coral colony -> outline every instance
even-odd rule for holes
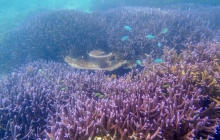
[[[4,44],[8,48],[2,47],[0,48],[0,52],[4,52],[0,57],[1,62],[6,64],[11,63],[15,65],[22,62],[27,61],[26,55],[30,61],[38,59],[55,60],[57,61],[67,56],[74,58],[86,58],[88,53],[94,50],[102,50],[108,53],[113,52],[118,54],[122,60],[132,60],[143,59],[143,55],[153,53],[154,60],[162,55],[162,47],[158,47],[158,41],[163,46],[167,46],[179,50],[184,49],[186,43],[191,43],[206,42],[209,40],[213,39],[216,32],[212,30],[220,27],[218,20],[220,19],[219,15],[220,9],[218,8],[209,9],[187,10],[178,10],[182,7],[170,8],[171,10],[151,8],[135,7],[136,8],[126,7],[104,11],[97,11],[90,13],[72,10],[66,10],[42,12],[38,14],[24,24],[18,29],[13,31],[9,34],[8,39]],[[210,20],[209,26],[207,26],[207,21]]]
[[[196,10],[188,11],[169,11],[158,9],[125,7],[127,8],[119,8],[103,12],[85,13],[77,11],[55,11],[42,14],[28,23],[18,31],[10,34],[14,40],[15,50],[18,56],[22,56],[26,53],[33,53],[31,59],[41,58],[45,60],[39,60],[25,64],[0,81],[0,139],[20,139],[24,140],[37,139],[64,140],[156,140],[164,139],[169,140],[214,139],[219,136],[220,108],[220,44],[214,36],[214,29],[220,25],[214,24],[215,15],[209,15],[210,19],[209,28]],[[105,74],[105,70],[111,71],[119,67],[128,66],[140,65],[141,69],[134,68],[128,73],[122,76]],[[46,60],[58,60],[58,55],[64,55],[60,61],[65,60],[68,64]],[[20,53],[18,49],[25,49]]]

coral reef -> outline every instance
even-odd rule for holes
[[[178,50],[185,48],[185,42],[197,43],[201,41],[205,42],[213,38],[213,32],[206,24],[207,19],[200,15],[199,11],[179,10],[174,9],[164,10],[153,8],[146,8],[140,7],[136,8],[126,7],[124,8],[119,8],[110,10],[105,13],[105,18],[108,19],[108,18],[112,19],[111,26],[107,26],[107,33],[109,34],[108,41],[108,46],[115,52],[119,52],[124,57],[128,59],[143,58],[144,54],[153,50],[154,58],[160,57],[162,54],[162,49],[165,45],[172,49],[174,47]],[[128,25],[132,28],[132,32],[128,32],[120,27],[124,25]],[[125,35],[129,35],[129,37],[126,41],[121,41],[121,37]],[[164,34],[162,32],[164,28],[168,29],[168,32]],[[111,14],[115,12],[119,13],[116,16]],[[158,43],[162,44],[162,46],[158,46]]]
[[[1,81],[0,87],[1,97],[0,104],[1,126],[0,130],[2,139],[35,139],[39,138],[64,139],[96,139],[100,138],[111,139],[181,139],[204,138],[214,138],[219,121],[219,108],[201,89],[193,85],[191,77],[188,70],[185,75],[181,75],[179,70],[177,75],[170,74],[161,76],[153,71],[147,74],[148,68],[142,71],[134,70],[122,77],[112,79],[100,71],[93,73],[86,71],[80,71],[66,65],[58,63],[41,61],[27,64],[9,75],[6,79]]]
[[[162,78],[152,73],[148,76],[144,76],[144,72],[142,73],[136,71],[137,75],[132,78],[132,73],[126,77],[121,78],[117,81],[115,80],[101,85],[99,91],[105,96],[99,99],[91,98],[93,99],[88,98],[84,91],[79,91],[71,95],[68,92],[62,95],[66,97],[65,103],[59,107],[57,118],[52,119],[51,122],[53,125],[49,131],[51,138],[61,139],[65,138],[76,139],[92,139],[95,137],[106,137],[109,139],[161,139],[191,139],[196,137],[209,138],[213,138],[213,134],[215,134],[218,123],[218,109],[213,102],[205,107],[206,96],[201,95],[201,90],[198,89],[188,84],[188,77],[175,77],[171,75]],[[163,87],[169,83],[169,87]]]
[[[5,52],[0,58],[2,64],[22,63],[41,58],[45,59],[25,64],[0,81],[0,139],[73,139],[77,140],[94,139],[122,140],[129,139],[147,140],[168,139],[173,140],[178,139],[182,140],[197,139],[214,139],[220,124],[220,59],[220,43],[216,41],[220,38],[219,30],[219,23],[214,22],[219,20],[214,12],[204,14],[199,7],[195,10],[183,9],[167,9],[135,7],[125,7],[104,11],[97,11],[89,13],[71,10],[50,11],[41,13],[10,34],[3,44],[8,47],[6,52],[4,47],[0,47],[0,52]],[[104,74],[104,71],[89,71],[76,69],[66,64],[59,63],[53,61],[63,61],[65,56],[65,62],[77,68],[93,70],[106,70],[111,71],[127,63],[127,67],[133,67],[134,63],[141,65],[139,69],[132,69],[129,73],[122,76],[115,75],[109,76]],[[11,62],[5,63],[6,59]],[[47,62],[45,60],[55,60]]]
[[[71,10],[49,11],[36,14],[37,15],[23,24],[17,29],[12,31],[7,37],[6,41],[2,42],[2,46],[7,46],[7,51],[4,47],[0,47],[1,51],[0,52],[4,52],[0,57],[2,62],[6,65],[9,64],[19,64],[25,61],[30,61],[38,59],[42,59],[58,61],[62,61],[67,55],[74,58],[86,57],[89,52],[100,49],[108,53],[116,53],[125,60],[144,59],[144,54],[153,51],[154,59],[161,56],[163,47],[167,46],[171,48],[176,47],[176,49],[185,48],[186,41],[187,42],[197,43],[201,41],[205,42],[212,40],[217,32],[219,26],[217,22],[219,18],[213,11],[219,11],[219,8],[210,8],[210,14],[204,14],[204,9],[198,7],[197,10],[180,10],[172,7],[169,9],[134,7],[122,7],[104,11],[96,11],[89,13],[79,11]],[[124,26],[128,26],[132,28],[132,31],[128,31],[124,29]],[[153,35],[153,39],[145,38],[149,34]],[[130,37],[123,41],[120,39],[124,36],[128,36]],[[168,32],[162,32],[164,28],[168,29]]]
[[[147,73],[151,71],[158,74],[159,75],[164,75],[173,74],[174,76],[178,76],[179,74],[183,76],[187,74],[191,79],[191,83],[195,86],[202,89],[203,90],[203,94],[209,95],[215,99],[219,100],[220,102],[220,83],[219,79],[220,73],[220,59],[219,61],[220,55],[220,43],[216,42],[206,42],[208,43],[188,44],[186,45],[188,49],[183,51],[178,55],[174,49],[169,49],[165,47],[164,49],[164,53],[162,57],[165,62],[161,64],[149,64],[152,59],[144,61],[144,65],[149,68]]]

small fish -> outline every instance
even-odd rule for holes
[[[67,88],[64,87],[60,89],[62,90],[63,91]]]
[[[124,26],[124,29],[127,31],[132,31],[132,28],[129,26]]]
[[[141,65],[142,65],[142,64],[141,60],[136,60],[136,64]]]
[[[167,88],[171,85],[168,84],[165,84],[164,83],[163,88]]]
[[[164,62],[162,59],[158,58],[153,61],[156,63],[160,63]]]
[[[149,35],[146,36],[147,39],[154,39],[156,37],[154,36],[149,34]]]
[[[104,98],[106,96],[104,94],[97,92],[96,91],[95,96],[99,98]]]
[[[95,96],[99,96],[103,94],[100,93],[99,92],[95,93]]]
[[[158,47],[161,47],[162,45],[159,41],[158,43]]]
[[[161,32],[162,34],[166,34],[168,32],[168,28],[163,28]]]
[[[104,98],[105,96],[104,95],[100,95],[100,96],[97,97],[99,98]]]
[[[130,37],[128,36],[123,36],[121,40],[124,41],[128,39]]]
[[[126,88],[125,90],[127,94],[129,92],[130,91]]]

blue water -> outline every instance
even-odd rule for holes
[[[20,1],[16,0],[1,0],[0,3],[0,50],[1,48],[0,56],[1,60],[0,71],[4,71],[4,69],[8,70],[13,68],[16,64],[21,62],[12,62],[7,60],[15,59],[19,59],[23,58],[28,59],[31,54],[23,53],[19,52],[24,51],[21,46],[25,45],[26,41],[23,41],[24,39],[31,40],[22,35],[24,34],[17,30],[24,30],[24,26],[29,26],[27,30],[32,30],[30,26],[34,27],[36,22],[40,23],[40,21],[37,21],[37,17],[52,11],[69,10],[79,10],[88,13],[93,12],[91,11],[108,10],[114,8],[126,6],[131,6],[135,7],[137,6],[157,8],[164,8],[168,7],[168,9],[174,5],[186,5],[188,6],[182,6],[181,8],[188,11],[190,6],[192,11],[193,8],[201,5],[207,7],[217,7],[220,3],[218,0],[204,1],[199,1],[195,0],[191,1],[187,0],[160,0],[150,1],[146,2],[145,0],[133,1],[135,0],[113,0],[109,1],[103,0],[64,0],[66,1],[60,0],[24,0]],[[213,24],[213,21],[205,17],[204,18],[205,22],[210,25]],[[124,34],[120,35],[120,41],[123,36],[133,37],[128,34]],[[21,39],[23,42],[19,49],[15,47],[21,44]],[[18,44],[13,40],[20,40]],[[102,35],[104,36],[109,33],[109,31]],[[102,44],[104,44],[109,41],[103,42],[102,40]],[[97,28],[95,24],[93,29]],[[31,23],[34,19],[35,23]],[[201,12],[205,12],[204,10]],[[63,21],[66,19],[62,19]],[[108,18],[111,19],[111,17]],[[126,25],[120,25],[125,26]]]
[[[24,0],[20,1],[16,0],[1,0],[0,3],[0,40],[5,35],[3,34],[12,28],[16,27],[23,21],[34,13],[38,11],[47,10],[70,9],[77,9],[85,11],[90,11],[104,9],[108,9],[123,6],[148,6],[159,7],[168,5],[172,4],[176,4],[185,2],[189,2],[197,4],[203,4],[210,5],[214,6],[219,5],[220,2],[217,0],[204,1],[192,0],[157,0],[145,2],[145,0],[133,1],[135,0],[119,0],[121,1],[115,0],[108,1],[106,0],[64,0],[66,1],[60,0]]]
[[[91,0],[64,0],[66,1],[60,0],[24,0],[20,1],[16,0],[1,0],[0,3],[0,48],[4,47],[8,47],[5,45],[1,45],[2,42],[7,39],[7,35],[10,31],[15,30],[21,26],[25,21],[33,17],[37,13],[50,10],[55,10],[70,9],[68,10],[74,9],[83,10],[81,11],[89,12],[91,8]],[[11,67],[10,64],[5,65],[5,63],[3,67],[2,63],[4,63],[1,61],[0,69],[1,73],[5,74],[4,70],[5,71],[4,69],[8,69],[8,67]],[[1,54],[7,52],[7,48],[6,50],[2,51],[1,50]],[[1,58],[4,59],[4,60],[9,58]]]
[[[18,26],[23,20],[27,18],[32,14],[39,11],[45,10],[49,10],[68,9],[79,9],[84,11],[88,11],[90,10],[91,0],[76,0],[78,1],[72,0],[64,0],[66,1],[58,0],[24,0],[20,1],[16,0],[1,0],[0,3],[0,31],[1,35],[6,32],[10,29]]]

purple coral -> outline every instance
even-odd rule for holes
[[[213,39],[216,32],[215,29],[219,27],[217,22],[219,18],[213,11],[219,11],[218,7],[210,10],[210,15],[201,11],[205,9],[196,8],[198,10],[179,10],[173,7],[161,9],[154,8],[132,7],[124,7],[105,11],[97,11],[89,13],[72,10],[49,11],[39,13],[35,16],[23,24],[17,29],[12,31],[7,40],[3,42],[3,46],[7,46],[7,50],[3,47],[0,48],[3,53],[0,58],[2,62],[17,65],[15,64],[39,59],[54,60],[59,60],[68,55],[74,57],[86,57],[88,52],[99,49],[108,52],[118,53],[124,59],[128,60],[144,58],[146,53],[154,52],[154,58],[159,57],[162,53],[162,48],[167,45],[171,48],[181,49],[185,47],[185,42],[197,43],[201,41],[205,42]],[[156,39],[148,40],[144,37],[149,33],[154,35]],[[122,28],[127,25],[133,28],[132,32],[127,32]],[[161,31],[164,27],[169,29],[167,34],[162,34]],[[121,36],[129,36],[129,39],[125,41],[121,41]],[[162,47],[157,47],[158,42],[163,43]],[[207,20],[210,19],[211,23],[207,27]]]
[[[8,39],[3,44],[7,47],[0,47],[1,52],[8,52],[1,55],[1,60],[9,60],[5,64],[19,63],[42,58],[48,60],[59,60],[68,55],[80,58],[94,49],[102,49],[107,52],[111,51],[118,54],[120,58],[130,60],[145,57],[145,53],[153,52],[151,58],[160,56],[165,45],[175,49],[186,48],[189,49],[175,56],[170,49],[164,57],[164,63],[150,65],[142,71],[134,70],[128,74],[114,79],[106,75],[101,71],[94,72],[80,71],[60,63],[40,61],[30,63],[13,72],[0,82],[0,138],[7,139],[43,139],[47,138],[58,139],[91,139],[99,137],[109,139],[192,139],[196,138],[207,139],[213,139],[219,124],[219,107],[213,98],[219,100],[219,75],[220,69],[219,65],[220,47],[219,43],[206,43],[212,39],[219,40],[219,33],[215,29],[219,28],[218,15],[213,13],[220,8],[211,9],[211,15],[200,11],[200,7],[196,10],[173,10],[136,7],[137,8],[125,7],[106,11],[87,13],[72,10],[50,11],[41,13],[10,34]],[[155,39],[148,40],[143,37],[150,32]],[[126,25],[132,26],[132,32],[128,32],[122,28]],[[128,34],[130,38],[121,42],[121,37]],[[166,34],[160,34],[163,28],[170,29]],[[158,42],[162,43],[163,47],[156,47]],[[206,18],[210,19],[208,24]],[[29,56],[27,61],[26,56]]]
[[[102,72],[90,73],[87,71],[80,71],[65,65],[52,62],[38,61],[26,65],[14,72],[1,82],[0,90],[2,94],[0,102],[1,109],[0,113],[2,126],[1,133],[1,138],[10,139],[27,139],[47,138],[58,139],[92,139],[96,137],[119,139],[158,139],[162,138],[169,139],[211,138],[212,138],[216,131],[219,112],[218,108],[214,102],[207,103],[207,96],[203,95],[201,90],[193,86],[188,75],[183,76],[165,75],[161,77],[152,72],[146,75],[147,69],[143,71],[133,71],[126,75],[117,79],[111,79]]]
[[[104,82],[102,85],[103,88],[99,89],[100,92],[104,93],[105,97],[100,99],[94,97],[89,99],[85,91],[69,92],[62,95],[67,97],[66,104],[59,106],[56,118],[50,120],[52,127],[48,132],[52,135],[52,138],[61,139],[65,138],[76,139],[92,139],[95,137],[104,137],[114,139],[158,139],[162,138],[169,139],[189,139],[197,137],[206,138],[212,138],[216,131],[217,123],[217,108],[214,103],[211,103],[209,108],[203,108],[206,96],[201,95],[201,91],[187,82],[186,78],[167,76],[161,78],[153,74],[149,76],[143,76],[145,72],[137,72],[138,75],[129,80],[130,76],[120,78],[120,79],[109,82]],[[163,88],[164,83],[169,84],[168,88]],[[216,113],[211,115],[208,113],[212,113]]]

